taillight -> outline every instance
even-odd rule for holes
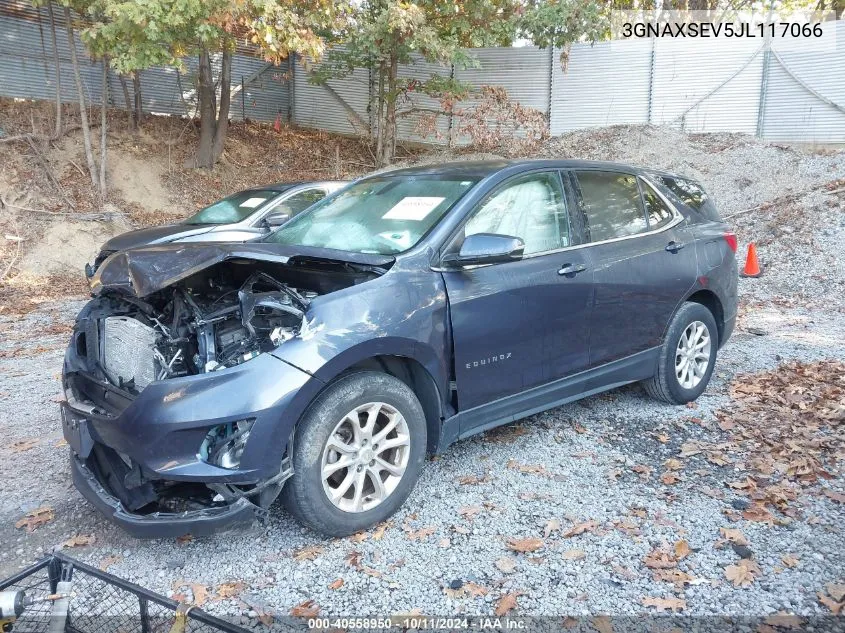
[[[736,253],[738,245],[737,240],[736,234],[732,232],[724,232],[723,236],[726,242],[732,251]]]

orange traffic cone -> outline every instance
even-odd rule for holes
[[[756,247],[754,243],[749,243],[745,266],[741,274],[742,277],[748,277],[755,278],[760,277],[762,273],[758,260],[756,251]]]

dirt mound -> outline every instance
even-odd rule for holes
[[[550,139],[534,157],[565,158],[617,161],[681,173],[700,180],[715,200],[722,214],[726,216],[788,194],[809,191],[834,178],[836,173],[845,174],[845,153],[811,153],[758,140],[749,135],[724,133],[689,135],[675,128],[647,126],[614,126],[573,132]]]
[[[127,231],[130,227],[121,222],[111,222],[60,220],[49,224],[44,232],[30,246],[20,263],[20,271],[34,275],[47,275],[59,273],[82,273],[86,262],[91,262],[103,243],[115,235]]]
[[[172,213],[178,211],[178,206],[173,203],[163,181],[164,170],[161,163],[137,156],[124,151],[112,151],[108,157],[108,175],[112,186],[126,202],[137,204],[148,211],[159,211],[167,213]]]

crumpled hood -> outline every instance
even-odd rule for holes
[[[225,260],[240,259],[271,262],[284,264],[294,257],[313,258],[379,267],[386,267],[395,260],[392,256],[354,253],[332,249],[258,242],[248,243],[175,243],[137,248],[116,253],[104,261],[90,280],[92,294],[96,296],[106,290],[114,290],[139,297],[144,297]]]
[[[215,225],[208,224],[202,225],[171,224],[144,228],[123,233],[110,239],[102,246],[101,251],[120,251],[153,244],[170,242],[174,240],[209,232]]]

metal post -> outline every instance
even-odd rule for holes
[[[246,121],[245,96],[245,80],[242,74],[241,83],[241,89],[242,111],[242,121]]]
[[[765,40],[763,54],[763,62],[760,91],[758,101],[758,112],[756,130],[756,138],[763,138],[764,128],[765,100],[766,102],[769,73],[771,54],[771,41],[770,32],[767,27],[765,30]],[[771,0],[766,25],[770,24],[772,19],[774,8],[774,0]]]
[[[554,69],[555,65],[554,61],[555,57],[555,49],[554,44],[549,46],[549,74],[548,87],[547,110],[546,118],[549,131],[551,130],[552,106],[553,100],[554,78]]]
[[[448,130],[447,147],[452,148],[454,143],[453,142],[453,128],[454,106],[454,102],[450,109],[448,117]],[[455,66],[453,62],[450,67],[450,79],[454,80],[455,74]]]
[[[291,52],[288,58],[288,79],[289,85],[288,108],[288,122],[292,124],[295,112],[294,108],[295,90],[295,61],[296,53]]]
[[[648,100],[647,123],[652,125],[653,99],[655,68],[656,52],[656,37],[652,37],[651,40],[652,44],[650,56],[650,68],[649,81]]]

